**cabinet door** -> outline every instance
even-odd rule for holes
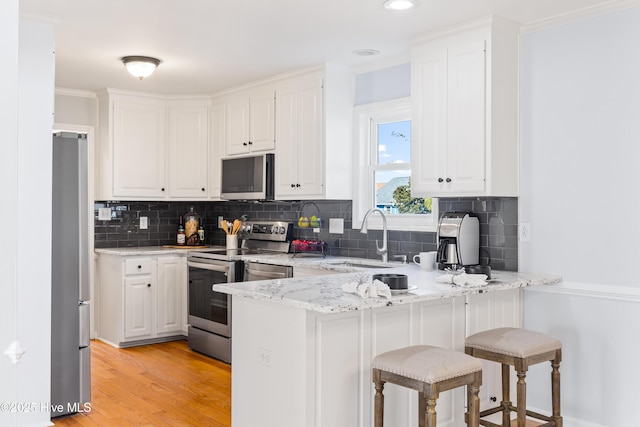
[[[226,129],[227,133],[226,144],[226,155],[233,155],[249,153],[249,137],[250,97],[247,95],[237,95],[229,98],[226,107]]]
[[[154,290],[151,275],[139,275],[141,276],[125,277],[125,324],[125,328],[124,333],[125,339],[137,338],[138,339],[152,337],[154,328],[153,321],[153,296]]]
[[[423,53],[413,61],[412,72],[412,91],[416,94],[413,98],[412,139],[412,158],[416,158],[411,173],[412,193],[414,197],[431,195],[443,191],[446,174],[446,163],[447,93],[447,54],[446,49],[434,49],[434,51]]]
[[[208,166],[207,160],[208,142],[208,112],[207,107],[198,107],[175,106],[169,108],[168,116],[169,120],[169,147],[170,151],[169,164],[169,175],[170,179],[169,196],[174,197],[205,198],[207,194]]]
[[[486,137],[485,92],[486,81],[485,76],[485,44],[484,40],[461,43],[450,48],[448,52],[448,69],[447,148],[446,176],[451,182],[445,182],[448,191],[460,193],[473,192],[477,194],[485,191],[485,141]]]
[[[113,196],[160,197],[165,197],[165,108],[160,102],[135,102],[114,100],[113,123],[113,192]]]
[[[183,302],[186,297],[183,293],[184,288],[183,277],[184,266],[180,257],[158,257],[157,284],[157,334],[176,333],[181,333],[183,326]]]
[[[251,152],[273,150],[275,147],[275,94],[273,88],[264,88],[256,91],[252,94],[250,104],[250,119],[249,146]]]
[[[322,78],[304,79],[298,95],[298,126],[297,149],[297,182],[300,186],[298,192],[298,196],[323,196],[323,174],[325,163],[323,124],[323,106]],[[339,153],[327,153],[327,156],[339,156]],[[350,150],[350,147],[345,147],[345,150]],[[329,174],[332,169],[328,168]]]
[[[314,197],[321,197],[323,193],[323,184],[324,156],[323,144],[322,77],[317,77],[296,79],[277,88],[276,135],[277,140],[276,181],[275,198],[281,200]]]
[[[298,89],[294,81],[280,86],[276,89],[276,110],[275,133],[277,141],[276,148],[275,177],[275,199],[281,199],[296,198],[298,193],[297,185],[298,163],[297,149],[298,143]]]

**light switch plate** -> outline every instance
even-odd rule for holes
[[[332,234],[344,234],[344,219],[342,218],[330,218],[329,221],[329,233]]]
[[[109,221],[111,220],[112,211],[110,207],[106,207],[108,208],[99,208],[98,215],[98,220]]]

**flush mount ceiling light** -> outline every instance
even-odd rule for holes
[[[155,58],[143,56],[126,56],[121,59],[123,63],[126,67],[130,74],[137,77],[141,80],[146,77],[150,76],[155,70],[161,61]]]
[[[413,8],[417,6],[417,0],[385,0],[383,4],[384,7],[389,10],[407,10]]]
[[[353,54],[361,56],[371,56],[376,55],[380,53],[378,50],[372,49],[360,49],[352,52]]]

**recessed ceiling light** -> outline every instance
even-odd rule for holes
[[[393,10],[407,10],[413,8],[417,6],[417,0],[385,0],[383,4],[386,9]]]
[[[353,51],[353,54],[361,56],[371,56],[376,55],[380,53],[380,51],[373,49],[361,49]]]

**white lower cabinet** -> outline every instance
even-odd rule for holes
[[[323,314],[269,302],[240,297],[233,297],[233,328],[232,424],[236,427],[247,427],[257,425],[277,425],[281,427],[368,427],[373,425],[373,398],[375,391],[371,378],[371,360],[378,354],[409,345],[426,344],[463,351],[466,336],[474,332],[500,326],[521,326],[521,290],[515,289],[476,295],[442,299],[334,314]],[[385,387],[385,426],[418,426],[417,395],[414,391],[388,383]],[[458,388],[441,394],[437,403],[438,426],[464,426],[465,388]],[[482,389],[485,396],[499,396],[500,382],[484,381]],[[244,410],[250,404],[252,411]]]
[[[186,278],[187,274],[186,259],[181,256],[125,256],[101,254],[98,258],[98,338],[115,346],[120,347],[167,340],[186,334]]]

